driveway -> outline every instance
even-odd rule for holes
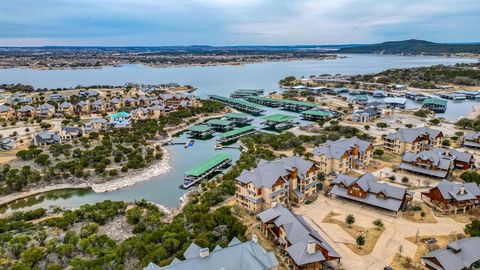
[[[403,250],[402,255],[414,258],[413,257],[418,247],[404,238],[408,237],[415,236],[418,230],[420,236],[435,235],[448,235],[453,232],[462,232],[465,224],[456,222],[450,218],[446,218],[436,217],[438,223],[414,223],[401,218],[393,213],[366,206],[363,207],[356,203],[352,202],[347,202],[338,198],[331,198],[321,195],[314,203],[307,205],[303,205],[298,208],[294,208],[295,213],[304,215],[313,228],[318,230],[321,235],[339,252],[342,257],[342,264],[345,269],[366,270],[378,270],[390,264],[401,245]],[[344,243],[355,243],[355,240],[336,224],[322,223],[322,220],[332,211],[339,214],[336,218],[342,221],[347,214],[354,214],[357,224],[362,227],[373,228],[372,222],[377,219],[382,219],[385,225],[385,230],[378,240],[375,247],[371,253],[363,256],[355,254]]]

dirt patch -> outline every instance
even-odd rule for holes
[[[377,241],[381,235],[383,233],[384,229],[369,228],[365,228],[354,224],[352,226],[348,226],[344,221],[341,221],[334,217],[340,215],[333,212],[330,212],[325,218],[322,222],[327,223],[331,223],[339,225],[341,228],[355,239],[360,235],[363,235],[365,238],[365,243],[361,248],[357,244],[351,243],[346,243],[347,246],[355,253],[359,255],[367,255],[371,253],[375,246]]]
[[[112,239],[118,242],[121,242],[133,236],[132,229],[133,231],[133,226],[128,223],[126,217],[124,216],[118,216],[104,225],[100,226],[98,230],[99,234],[104,234],[111,238]]]
[[[434,216],[430,208],[427,206],[423,204],[417,204],[415,205],[410,207],[410,209],[414,209],[412,208],[418,209],[417,211],[409,210],[405,211],[405,212],[402,216],[402,218],[411,222],[418,223],[437,223],[437,221]]]

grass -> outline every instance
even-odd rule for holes
[[[418,223],[437,223],[437,221],[433,215],[433,214],[430,208],[423,204],[417,204],[416,206],[420,207],[422,209],[419,211],[411,211],[407,210],[401,217],[411,222]],[[422,212],[426,214],[423,218],[421,215]]]
[[[327,223],[331,223],[339,225],[341,228],[355,239],[359,236],[363,234],[365,238],[365,242],[364,246],[360,247],[355,243],[346,243],[347,246],[355,253],[359,255],[367,255],[371,253],[375,246],[377,241],[383,232],[384,228],[379,230],[375,228],[365,228],[354,224],[350,227],[343,221],[338,220],[338,219],[334,217],[339,215],[333,212],[330,212],[325,218],[322,222]]]

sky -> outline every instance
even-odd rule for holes
[[[274,45],[319,44],[376,43],[391,40],[401,40],[415,38],[439,42],[480,42],[480,0],[216,0],[0,0],[0,46],[44,46],[48,45],[111,46],[141,46],[184,45]]]

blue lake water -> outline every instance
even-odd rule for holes
[[[44,88],[71,87],[79,85],[90,85],[103,84],[122,85],[127,82],[150,83],[154,84],[172,82],[192,85],[199,89],[194,93],[202,98],[210,94],[228,95],[235,90],[241,88],[261,88],[271,91],[279,90],[278,81],[289,74],[297,77],[324,74],[361,74],[377,72],[391,68],[403,68],[441,64],[452,64],[460,62],[475,62],[477,59],[457,58],[447,58],[424,56],[348,55],[347,58],[341,58],[333,60],[311,61],[277,62],[250,64],[242,66],[182,67],[168,68],[155,68],[138,65],[130,65],[97,69],[51,70],[36,70],[16,68],[10,69],[0,69],[0,83],[17,83],[30,84],[36,87]],[[167,146],[171,154],[171,162],[172,170],[166,174],[158,176],[153,175],[149,176],[150,180],[112,192],[98,194],[77,190],[52,192],[22,201],[26,204],[40,202],[33,207],[48,207],[53,206],[74,207],[82,204],[100,201],[107,199],[131,201],[145,199],[159,203],[169,207],[176,207],[180,202],[179,198],[186,192],[178,187],[183,181],[183,173],[187,170],[219,152],[213,149],[216,140],[212,139],[207,141],[197,141],[193,148],[186,149],[181,145]],[[468,113],[475,101],[467,101],[460,103],[449,101],[447,113],[441,116],[451,120],[455,119],[460,115]],[[240,152],[234,148],[221,150],[232,154],[234,160],[238,159]],[[420,105],[409,101],[408,106],[413,107]],[[268,113],[275,113],[277,109],[268,109]],[[175,140],[186,141],[186,137],[180,137]],[[298,115],[290,112],[281,112],[291,115]]]

